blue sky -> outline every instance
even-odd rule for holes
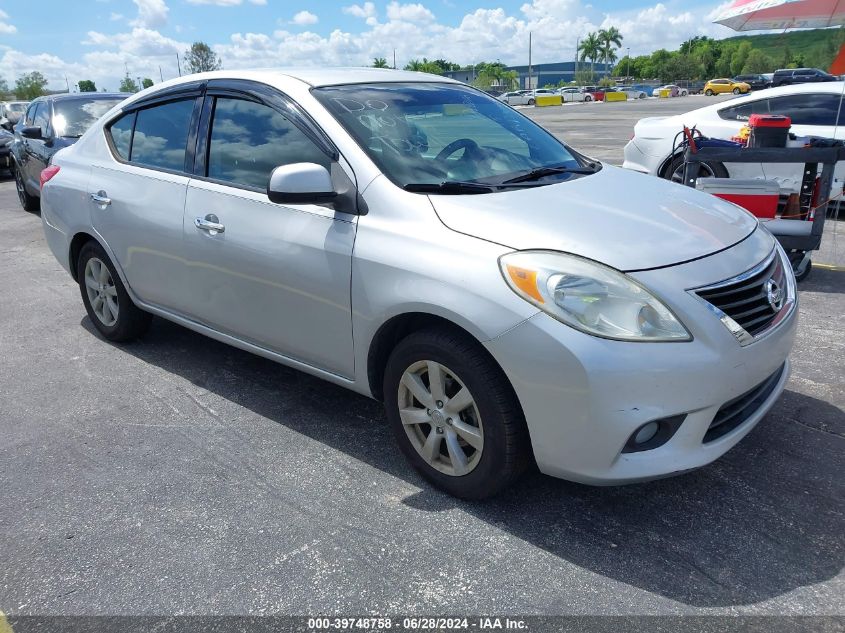
[[[719,2],[690,3],[679,0],[650,3],[643,0],[613,0],[605,3],[582,0],[424,0],[420,2],[332,0],[89,0],[39,0],[39,11],[26,10],[26,3],[0,1],[0,74],[11,83],[20,73],[38,70],[46,75],[55,89],[85,78],[95,79],[99,85],[114,89],[128,66],[131,75],[160,79],[159,66],[165,80],[176,73],[176,52],[182,52],[196,39],[211,43],[228,68],[294,65],[364,65],[375,56],[391,57],[395,46],[399,65],[414,57],[443,57],[461,63],[498,59],[507,63],[526,63],[528,33],[533,32],[535,62],[574,58],[576,40],[591,30],[610,25],[618,26],[624,35],[623,51],[630,46],[632,54],[649,52],[662,46],[673,48],[688,37],[702,33],[722,38],[731,32],[711,24]]]

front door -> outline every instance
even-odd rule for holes
[[[228,96],[208,96],[209,127],[206,162],[199,175],[189,183],[185,208],[184,239],[190,301],[195,318],[217,330],[346,378],[353,375],[353,358],[350,295],[352,253],[357,217],[317,205],[279,205],[270,202],[265,191],[274,167],[307,161],[330,167],[330,158],[289,118],[265,103]]]

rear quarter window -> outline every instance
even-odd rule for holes
[[[133,112],[122,117],[113,123],[108,130],[108,134],[110,135],[113,147],[115,151],[121,159],[128,161],[130,156],[132,135],[135,119],[135,113]]]

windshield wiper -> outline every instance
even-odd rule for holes
[[[498,186],[469,181],[444,181],[440,183],[411,183],[404,186],[405,190],[410,192],[431,193],[475,194],[490,193],[494,191]]]
[[[586,175],[595,173],[598,169],[594,167],[590,168],[586,167],[582,168],[562,167],[539,167],[519,176],[503,181],[502,184],[512,184],[536,180],[547,176],[559,174],[579,174]]]

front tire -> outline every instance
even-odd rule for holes
[[[713,90],[709,89],[708,88],[705,92],[705,95],[708,96],[713,96],[714,94]]]
[[[592,99],[589,95],[587,96],[586,96],[584,100],[585,102],[589,102],[593,100]]]
[[[535,100],[533,99],[529,99],[528,101],[528,105],[530,106],[534,106],[535,104]]]
[[[531,462],[528,434],[521,408],[508,380],[500,368],[479,344],[459,331],[438,327],[413,333],[399,343],[388,360],[384,380],[384,398],[387,416],[401,450],[413,466],[425,479],[454,496],[465,499],[481,499],[493,496],[514,482]]]
[[[684,184],[684,155],[682,153],[675,156],[669,163],[663,172],[663,178],[680,184]],[[699,164],[699,171],[696,178],[706,177],[721,178],[728,178],[729,174],[723,163],[714,161],[708,161]]]
[[[742,92],[740,88],[734,88],[732,92],[733,92],[734,95],[738,95]]]
[[[134,305],[114,266],[103,248],[97,242],[91,241],[82,246],[77,263],[77,276],[84,305],[91,321],[105,339],[115,342],[124,342],[133,340],[143,335],[149,327],[151,316]]]
[[[11,170],[13,175],[18,196],[21,205],[24,210],[30,212],[35,212],[40,210],[40,198],[30,195],[26,190],[22,174],[17,164],[13,160]]]

